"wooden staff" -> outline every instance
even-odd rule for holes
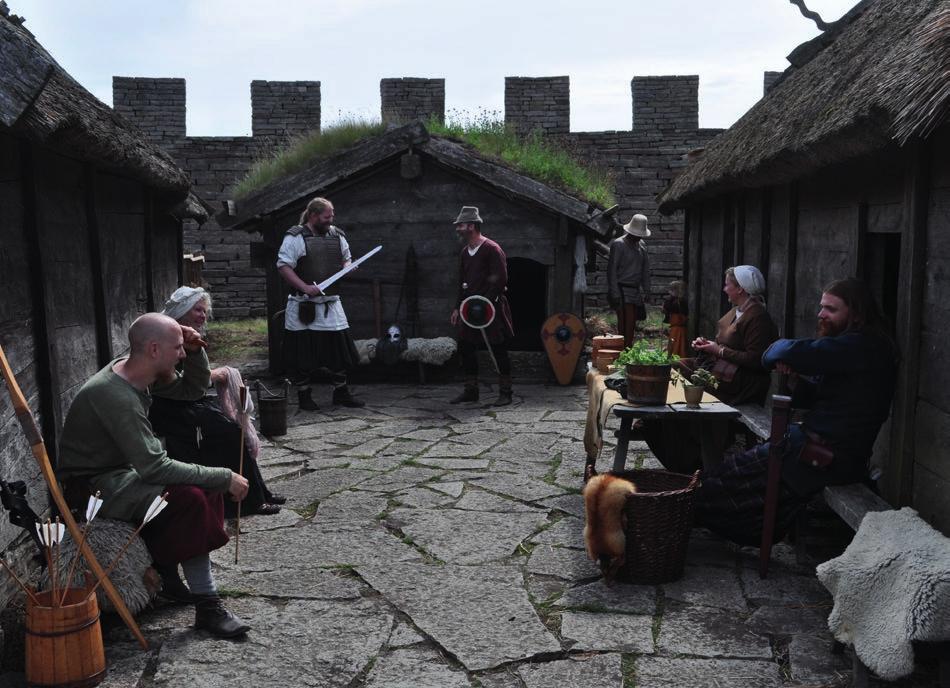
[[[18,420],[31,447],[32,452],[40,468],[55,503],[71,536],[79,544],[81,537],[81,533],[65,501],[50,463],[43,439],[36,425],[35,420],[17,383],[1,346],[0,347],[0,364]],[[127,606],[109,579],[103,580],[103,589],[122,619],[144,649],[148,650],[148,644]],[[104,571],[87,543],[83,541],[81,553],[96,576],[102,578]]]
[[[240,421],[240,429],[239,469],[238,473],[243,477],[243,469],[245,446],[245,424],[247,412],[247,388],[243,385],[239,387],[240,407],[239,415]],[[237,502],[235,548],[234,564],[238,563],[240,548],[241,501]]]

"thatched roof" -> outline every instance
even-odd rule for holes
[[[259,223],[293,208],[299,209],[302,199],[308,200],[338,183],[366,174],[371,168],[409,152],[433,159],[441,165],[484,182],[508,196],[532,203],[581,224],[601,236],[607,236],[616,227],[610,213],[477,154],[471,146],[452,139],[431,135],[421,122],[415,122],[363,141],[330,157],[318,159],[306,169],[277,180],[243,198],[228,203],[230,210],[216,218],[222,226],[257,231]]]
[[[863,0],[829,35],[822,35],[797,49],[789,58],[792,64],[777,84],[735,124],[708,144],[703,156],[687,168],[660,197],[660,212],[670,213],[692,202],[740,188],[752,188],[788,182],[825,166],[850,159],[914,138],[924,138],[947,119],[950,109],[950,0]]]
[[[185,196],[190,185],[189,178],[167,154],[145,141],[133,126],[96,98],[65,72],[22,24],[22,20],[10,14],[4,3],[0,7],[0,130],[6,130],[75,157],[95,163],[97,167],[135,178],[151,187]]]

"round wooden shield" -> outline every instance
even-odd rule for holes
[[[586,337],[584,325],[580,318],[570,313],[559,313],[551,316],[544,323],[541,329],[541,338],[558,382],[563,385],[570,384]]]

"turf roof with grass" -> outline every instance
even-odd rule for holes
[[[460,142],[480,156],[554,188],[598,206],[607,207],[614,205],[613,183],[607,171],[586,164],[564,147],[536,132],[523,137],[500,121],[484,117],[465,123],[444,123],[434,118],[424,124],[431,136]],[[329,157],[357,144],[381,135],[387,131],[387,126],[381,122],[356,119],[348,119],[297,139],[270,156],[258,160],[235,188],[235,199],[246,198],[275,181],[306,169],[320,159]]]

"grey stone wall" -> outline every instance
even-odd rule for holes
[[[268,137],[279,142],[314,131],[319,131],[321,124],[321,83],[317,81],[270,81],[256,80],[251,82],[252,124],[252,135],[256,138]]]
[[[582,159],[607,169],[613,176],[619,207],[616,218],[624,223],[637,211],[649,216],[652,235],[648,242],[652,264],[654,300],[661,298],[671,280],[682,278],[683,216],[662,217],[656,212],[656,197],[684,164],[687,151],[704,145],[721,130],[698,128],[698,76],[634,77],[632,85],[634,127],[629,131],[569,132],[570,90],[568,76],[534,78],[509,76],[505,81],[505,121],[523,131],[539,128],[558,139]],[[196,192],[217,209],[256,159],[268,155],[282,139],[320,126],[320,81],[288,82],[256,81],[252,83],[253,137],[187,137],[185,130],[185,80],[114,77],[115,108],[142,128],[151,139],[165,148],[190,173]],[[249,267],[249,244],[258,237],[222,230],[212,221],[200,229],[189,227],[185,233],[185,250],[203,252],[206,257],[204,276],[215,298],[215,313],[219,318],[265,314],[266,301],[263,271]],[[383,119],[404,121],[433,114],[445,116],[445,79],[392,78],[380,81],[381,109]],[[605,307],[605,254],[592,259],[598,268],[589,274],[588,306]]]
[[[445,79],[404,78],[385,78],[380,80],[381,118],[383,122],[404,123],[420,119],[426,120],[433,116],[437,117],[440,121],[444,121],[445,105]]]
[[[186,84],[183,78],[146,78],[113,76],[113,106],[117,113],[125,117],[137,125],[151,142],[158,144],[183,138],[186,134],[185,110],[186,96]]]
[[[523,133],[538,129],[547,134],[567,134],[570,130],[570,92],[569,77],[565,76],[532,78],[528,77],[505,77],[505,123],[513,126],[519,131]]]
[[[694,130],[698,128],[698,88],[699,78],[696,74],[686,76],[646,76],[634,77],[631,84],[633,107],[633,129],[642,131],[653,130],[663,133],[674,131]]]

